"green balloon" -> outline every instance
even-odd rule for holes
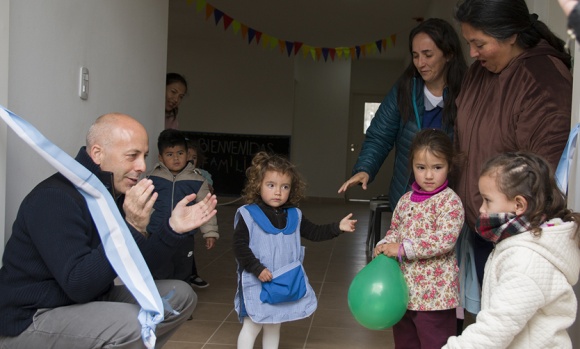
[[[351,312],[356,320],[364,327],[374,330],[381,330],[391,327],[401,320],[407,309],[409,298],[409,294],[407,285],[397,261],[382,254],[374,259],[357,274],[350,285],[348,293],[348,304]]]

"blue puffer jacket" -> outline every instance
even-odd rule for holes
[[[422,79],[413,77],[413,108],[414,114],[407,117],[408,121],[404,124],[397,103],[398,83],[393,86],[382,102],[367,131],[366,137],[357,161],[352,171],[353,175],[359,172],[366,172],[369,176],[369,183],[373,181],[381,166],[394,146],[395,152],[394,170],[388,193],[390,204],[394,208],[403,194],[411,189],[410,177],[411,173],[409,163],[410,149],[413,138],[420,131],[424,110],[424,83]],[[453,139],[453,128],[443,126],[445,131]],[[444,99],[447,94],[447,87],[444,91]]]

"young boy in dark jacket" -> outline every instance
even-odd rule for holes
[[[187,161],[187,143],[185,137],[179,130],[167,129],[160,133],[158,140],[159,162],[148,176],[152,180],[158,195],[147,232],[154,235],[168,220],[175,205],[184,197],[192,193],[196,193],[198,198],[203,198],[210,192],[209,185],[205,179],[192,163]],[[194,262],[194,235],[195,231],[191,231],[189,237],[185,239],[183,244],[177,247],[173,256],[167,258],[167,262],[162,265],[150,266],[151,272],[155,279],[177,279],[187,281],[198,287],[206,287],[210,285],[197,275],[192,275],[192,266]],[[212,249],[219,236],[216,216],[199,228],[206,242],[206,248]]]

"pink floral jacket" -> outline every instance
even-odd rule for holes
[[[412,192],[408,192],[402,197],[394,211],[390,227],[385,236],[378,244],[385,243],[403,243],[406,256],[401,264],[401,268],[409,289],[409,300],[408,309],[418,311],[442,310],[456,308],[459,304],[459,293],[458,270],[455,245],[464,221],[464,210],[460,198],[450,187],[421,202],[410,201]]]

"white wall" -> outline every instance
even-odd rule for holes
[[[231,32],[226,32],[199,16],[194,16],[191,21],[190,36],[185,38],[170,35],[168,45],[168,72],[182,73],[188,82],[188,93],[182,102],[178,116],[180,129],[189,131],[252,134],[291,135],[294,98],[294,59],[280,54],[277,49],[272,52],[254,44],[249,45],[239,37],[234,37]]]
[[[10,1],[10,27],[8,108],[30,122],[47,137],[73,157],[85,142],[86,131],[97,116],[110,112],[121,112],[129,114],[140,120],[151,134],[158,134],[163,126],[167,33],[168,0],[110,0],[92,1],[54,0],[41,2],[33,0]],[[10,184],[6,190],[6,239],[10,234],[11,226],[23,197],[40,181],[55,171],[9,130],[6,149],[0,144],[1,153],[7,154],[6,179]],[[88,67],[90,74],[89,98],[85,102],[78,97],[79,70],[82,65]],[[0,18],[4,13],[0,7]]]
[[[168,71],[182,73],[188,80],[189,92],[182,103],[179,114],[181,130],[251,134],[291,135],[291,157],[308,181],[308,196],[318,197],[341,198],[336,192],[345,179],[346,169],[347,132],[349,112],[350,93],[368,93],[385,94],[403,69],[403,62],[380,59],[368,59],[357,61],[338,59],[333,62],[316,62],[300,53],[291,57],[280,53],[277,47],[273,49],[265,48],[255,43],[249,44],[230,30],[226,31],[211,20],[206,21],[203,16],[192,9],[185,29],[169,21]],[[170,7],[181,5],[169,2]]]

